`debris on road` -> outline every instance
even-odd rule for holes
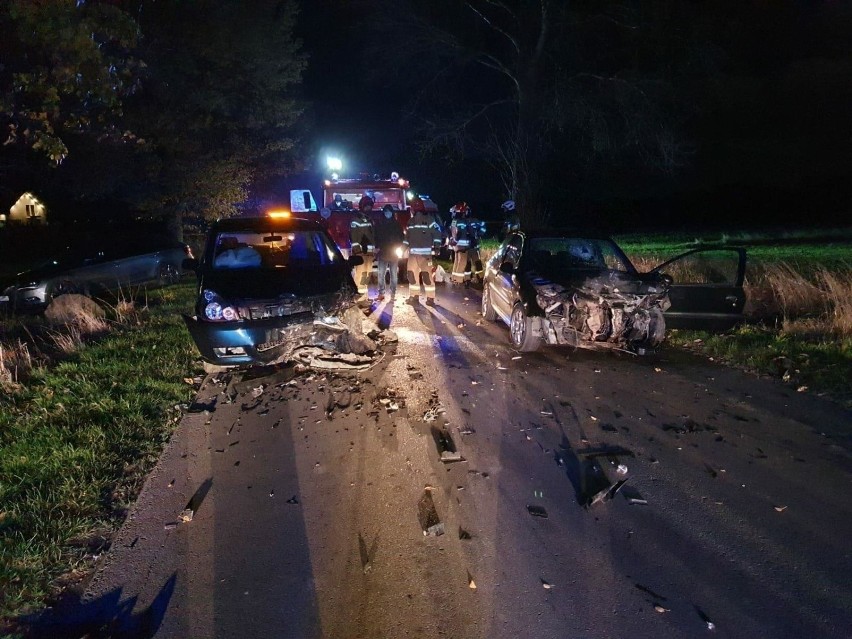
[[[194,511],[190,508],[185,508],[178,517],[178,518],[181,523],[187,523],[192,521],[194,515]]]
[[[467,573],[468,581],[468,587],[472,590],[476,590],[477,588],[475,581],[470,573],[470,572]]]
[[[627,466],[623,464],[619,464],[616,469],[617,474],[626,475],[628,471],[628,467]]]
[[[261,396],[264,392],[265,388],[263,384],[260,385],[260,386],[253,388],[251,392],[251,396],[256,399],[257,398]]]
[[[422,529],[424,536],[439,536],[444,534],[444,524],[440,520],[433,500],[431,491],[425,490],[418,504],[418,519]]]
[[[670,612],[670,609],[665,608],[659,604],[655,604],[654,607],[655,611],[662,614],[663,613]]]
[[[622,479],[608,487],[601,490],[593,496],[588,505],[590,507],[602,502],[612,500],[625,483],[626,483],[627,479]]]
[[[541,584],[542,582],[542,587],[547,590],[553,589],[555,585],[551,583],[542,578],[540,578]]]
[[[459,529],[458,533],[460,541],[461,540],[470,540],[472,539],[472,535],[467,531],[460,526]]]
[[[540,506],[534,505],[527,505],[527,509],[529,514],[534,517],[544,518],[548,518],[548,514],[545,508]]]
[[[780,513],[785,511],[785,510],[789,507],[785,505],[783,506],[775,506],[774,509],[778,512]]]
[[[432,426],[431,430],[441,462],[446,463],[465,461],[459,452],[451,435],[446,428]]]

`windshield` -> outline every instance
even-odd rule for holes
[[[369,195],[374,201],[374,210],[381,209],[384,205],[389,204],[396,209],[401,209],[405,208],[404,192],[402,189],[370,190],[366,191],[362,189],[352,188],[347,189],[327,189],[324,193],[325,200],[324,205],[328,207],[333,207],[335,200],[335,196],[340,196],[343,208],[350,208],[357,209],[359,202],[364,195]]]
[[[530,240],[530,258],[531,266],[545,271],[550,270],[560,270],[581,268],[598,269],[608,269],[623,272],[634,272],[634,269],[621,252],[611,241],[601,239],[579,238],[561,238],[534,238]]]
[[[235,232],[223,233],[217,236],[214,250],[213,269],[251,269],[270,270],[283,269],[288,267],[305,268],[335,264],[343,264],[343,258],[322,233],[314,231],[271,232]]]

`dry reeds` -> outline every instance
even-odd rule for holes
[[[19,381],[27,376],[34,366],[34,361],[27,344],[18,338],[17,342],[11,345],[4,345],[0,342],[0,388],[17,384]]]

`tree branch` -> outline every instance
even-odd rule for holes
[[[493,30],[508,39],[517,53],[520,54],[520,48],[516,39],[507,32],[495,24],[484,14],[469,2],[464,3],[482,20]]]

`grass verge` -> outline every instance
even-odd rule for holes
[[[145,312],[133,314],[133,321],[111,321],[109,330],[65,353],[32,356],[25,380],[6,383],[0,397],[0,619],[10,619],[34,609],[57,592],[59,577],[87,573],[98,554],[107,548],[111,534],[121,523],[181,414],[175,405],[190,400],[195,390],[183,381],[194,370],[194,348],[179,313],[191,307],[194,291],[189,283],[151,292]]]
[[[619,243],[641,270],[649,269],[679,253],[706,245],[746,246],[748,262],[745,286],[747,302],[745,311],[751,323],[724,334],[714,334],[698,331],[671,331],[668,338],[670,342],[736,366],[779,378],[796,389],[829,396],[852,408],[852,307],[852,232],[848,229],[821,231],[821,235],[787,233],[783,235],[724,235],[692,239],[676,236],[626,236],[618,238]]]

